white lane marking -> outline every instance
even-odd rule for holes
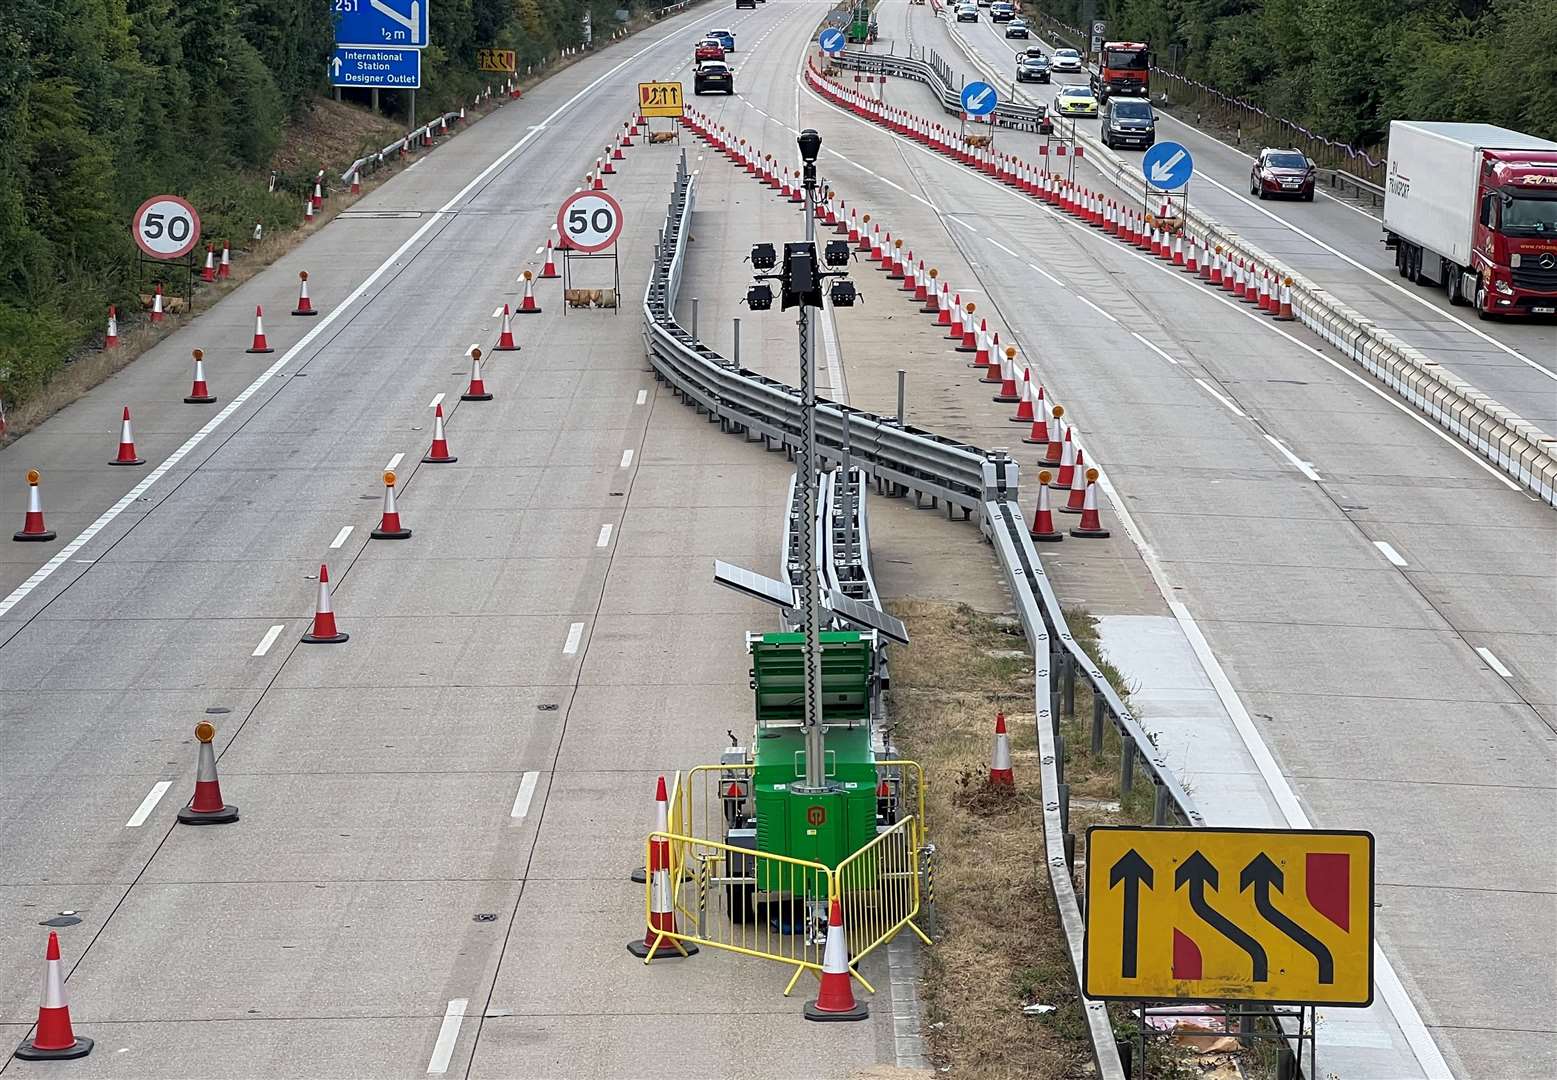
[[[511,811],[511,819],[523,819],[527,814],[538,782],[538,773],[534,771],[525,771],[523,775]]]
[[[266,655],[286,626],[282,624],[276,624],[271,626],[251,654],[254,657],[262,657]]]
[[[1138,332],[1132,332],[1132,336],[1142,344],[1152,351],[1156,353],[1170,364],[1178,366],[1179,362],[1149,339]]]
[[[530,127],[529,132],[491,162],[452,197],[357,286],[340,304],[328,310],[299,342],[284,353],[220,411],[136,485],[0,602],[0,618],[17,605],[126,509],[136,504],[144,494],[191,452],[343,314],[441,220],[453,208],[520,151],[550,123],[616,76],[621,70],[661,46],[682,40],[686,27],[667,35],[622,59],[556,108],[541,124]]]
[[[445,1073],[449,1067],[468,1004],[468,999],[450,999],[436,1041],[427,1070],[428,1075]]]
[[[1513,674],[1487,647],[1476,647],[1475,651],[1498,675],[1504,678],[1512,678]]]
[[[1063,289],[1069,289],[1068,285],[1061,279],[1055,276],[1036,264],[1032,263],[1028,263],[1030,268],[1047,279],[1053,284]]]
[[[354,529],[353,525],[348,525],[341,528],[334,539],[329,546],[332,549],[338,549],[343,545]]]
[[[535,250],[535,255],[541,255],[544,251],[544,246],[538,246]],[[499,313],[501,312],[501,308],[499,308]]]
[[[492,318],[497,318],[501,317],[502,313],[502,307],[498,305],[494,310],[492,314]]]
[[[428,408],[435,408],[445,400],[445,393],[441,392],[434,396],[432,400],[429,403]]]
[[[631,448],[623,451],[620,463],[620,468],[625,468],[629,467],[632,461],[634,452]]]
[[[466,356],[471,356],[474,351],[479,347],[479,343],[473,341],[467,348],[464,354]]]
[[[1307,478],[1315,482],[1320,482],[1321,478],[1308,462],[1303,461],[1299,458],[1279,440],[1269,434],[1265,434],[1265,438],[1295,467]]]
[[[1077,295],[1077,298],[1084,304],[1091,308],[1098,314],[1111,322],[1117,322],[1117,318],[1086,297]]]
[[[172,785],[172,781],[164,780],[155,784],[129,819],[125,823],[126,828],[137,828],[142,826],[158,803]]]
[[[1391,563],[1397,567],[1404,567],[1408,566],[1407,561],[1388,543],[1384,541],[1374,541],[1373,544]]]
[[[402,452],[392,456],[386,466],[386,471],[392,471],[396,469],[404,458],[404,453]]]
[[[584,627],[584,622],[574,622],[570,626],[564,646],[562,651],[564,655],[575,655],[580,644]]]
[[[1240,408],[1229,399],[1220,393],[1203,379],[1197,377],[1193,380],[1203,389],[1236,415],[1240,417],[1247,416]]]
[[[1022,257],[1018,253],[996,240],[990,237],[983,237],[986,241],[1011,257],[1020,259]]]
[[[645,389],[640,389],[637,394],[635,403],[640,406],[646,404],[648,397],[648,391]]]
[[[601,525],[596,544],[597,548],[604,548],[608,546],[610,542],[610,538],[614,527],[611,523]]]

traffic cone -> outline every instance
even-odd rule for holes
[[[917,288],[917,274],[912,253],[910,249],[905,259],[900,261],[896,269],[898,278],[903,279],[903,284],[899,287],[899,291],[909,294],[910,299]],[[922,269],[922,259],[919,265]]]
[[[1030,538],[1035,541],[1048,543],[1064,541],[1063,533],[1056,529],[1050,504],[1049,489],[1052,474],[1047,470],[1041,470],[1039,474],[1038,499],[1034,519],[1029,531]]]
[[[1291,288],[1292,280],[1289,276],[1282,279],[1280,286],[1279,301],[1275,313],[1275,318],[1279,321],[1290,321],[1294,319],[1291,301]]]
[[[425,463],[451,463],[458,461],[456,457],[450,454],[445,434],[443,405],[439,403],[435,408],[434,431],[430,451],[421,459]]]
[[[291,313],[295,316],[316,316],[318,312],[311,303],[308,288],[308,273],[304,271],[299,273],[300,283],[299,297],[297,306]]]
[[[493,395],[485,389],[480,366],[481,352],[480,348],[473,348],[471,352],[472,366],[470,381],[467,390],[461,396],[461,401],[489,401],[493,399]]]
[[[115,306],[110,305],[108,311],[108,317],[104,343],[104,349],[112,349],[118,347],[119,343],[118,326]]]
[[[1019,385],[1020,398],[1015,414],[1010,418],[1010,422],[1030,424],[1033,418],[1033,392],[1030,368],[1024,367]]]
[[[1072,482],[1066,504],[1058,508],[1060,513],[1075,514],[1080,514],[1085,507],[1086,481],[1085,454],[1081,448],[1077,447],[1075,451],[1076,459]]]
[[[514,340],[511,321],[511,313],[509,305],[505,303],[502,312],[502,326],[499,341],[493,351],[519,351],[519,347]]]
[[[960,293],[953,294],[949,316],[941,321],[941,325],[948,326],[948,331],[944,337],[948,340],[960,341],[965,333],[964,321],[964,308],[960,298]]]
[[[949,291],[949,284],[945,282],[940,282],[940,289],[935,298],[934,311],[937,326],[951,326]]]
[[[310,202],[312,209],[316,211],[322,209],[323,200],[323,196],[321,184],[316,180]]]
[[[1108,538],[1111,532],[1101,526],[1096,494],[1096,481],[1098,474],[1097,469],[1087,469],[1084,501],[1080,522],[1070,530],[1070,536],[1080,538]]]
[[[385,471],[383,475],[385,491],[381,521],[378,527],[370,532],[371,539],[392,540],[408,539],[412,534],[411,530],[403,527],[397,510],[395,494],[396,474],[392,471]]]
[[[930,292],[935,283],[933,278],[927,270],[922,259],[920,259],[915,279],[915,286],[912,299],[921,304],[921,311],[934,312],[933,297]]]
[[[1040,383],[1033,404],[1033,421],[1030,431],[1022,440],[1026,445],[1047,444],[1050,420],[1049,403],[1046,399],[1046,391]]]
[[[178,823],[193,825],[226,824],[237,821],[239,817],[238,807],[224,803],[219,784],[216,762],[212,741],[216,733],[214,726],[205,720],[195,726],[195,735],[199,743],[195,792],[189,803],[177,812]]]
[[[56,539],[56,533],[46,528],[39,487],[40,473],[34,469],[27,472],[26,477],[28,485],[28,503],[24,521],[24,529],[12,535],[14,541],[48,542]]]
[[[1012,404],[1021,402],[1021,395],[1017,385],[1014,363],[1016,352],[1015,347],[1008,347],[1004,354],[1004,361],[1000,366],[1001,381],[999,391],[994,395],[992,400],[996,403],[1005,404]]]
[[[131,427],[131,419],[129,407],[125,406],[122,413],[121,432],[117,457],[109,462],[110,465],[125,466],[136,466],[144,464],[144,459],[137,456]]]
[[[349,635],[338,631],[332,606],[326,565],[321,564],[315,614],[311,631],[303,636],[301,640],[305,643],[340,643],[348,640]]]
[[[1270,301],[1269,272],[1266,271],[1258,275],[1256,286],[1256,306],[1260,311],[1271,311]]]
[[[976,332],[973,322],[974,303],[970,302],[965,306],[970,317],[965,321],[962,338],[959,344],[955,346],[955,351],[962,353],[977,353],[977,333],[981,333],[987,329],[987,320],[981,320]]]
[[[521,275],[524,283],[524,293],[517,314],[528,314],[541,313],[541,309],[537,304],[533,295],[533,274],[528,269]]]
[[[998,332],[990,333],[983,328],[976,334],[977,347],[973,361],[968,366],[985,369],[985,373],[979,381],[997,386],[1001,384],[1004,378],[1004,368],[998,341]]]
[[[216,278],[216,269],[214,249],[214,245],[208,243],[206,247],[206,257],[204,265],[201,271],[201,281],[206,282],[214,282]]]
[[[255,314],[255,328],[252,345],[246,352],[252,354],[271,353],[275,350],[269,346],[263,327],[262,308],[256,305]]]
[[[548,239],[546,243],[545,262],[538,277],[542,279],[553,279],[560,276],[554,262],[554,252],[552,240]]]
[[[79,1058],[87,1055],[93,1048],[94,1040],[74,1035],[64,988],[64,977],[57,932],[50,930],[46,951],[46,969],[43,992],[35,1031],[32,1037],[23,1041],[14,1052],[16,1058],[26,1060],[54,1060]]]
[[[1182,268],[1184,272],[1197,276],[1199,272],[1199,243],[1193,235],[1189,235],[1186,245],[1185,258],[1185,264]]]
[[[183,399],[185,403],[198,404],[206,404],[213,403],[218,399],[210,393],[207,383],[203,366],[203,350],[195,349],[191,351],[194,364],[194,373],[190,394]],[[270,352],[274,350],[266,348],[252,351]]]
[[[867,227],[870,223],[870,213],[862,214],[857,240],[857,250],[864,253],[869,253],[871,249],[870,231]],[[856,237],[851,234],[850,241],[855,241]]]
[[[1011,761],[1009,738],[1006,722],[1003,711],[997,711],[992,756],[988,779],[989,786],[1014,787],[1014,773]]]
[[[597,170],[604,175],[615,175],[616,171],[614,168],[613,159],[609,153],[610,148],[607,146],[605,155],[602,159],[597,159]]]
[[[360,169],[354,169],[351,176],[350,182],[349,193],[353,195],[361,195],[362,189],[360,179]]]
[[[1067,491],[1074,481],[1074,475],[1076,464],[1076,447],[1072,439],[1072,429],[1067,424],[1064,429],[1061,458],[1057,475],[1050,486],[1055,490]]]
[[[165,318],[162,287],[159,283],[154,286],[154,294],[149,319],[154,324],[162,322]]]
[[[315,208],[311,199],[305,199],[304,221],[306,225],[313,222],[315,214]]]
[[[839,899],[834,896],[830,901],[828,926],[818,998],[804,1007],[804,1019],[815,1021],[853,1021],[867,1019],[869,1014],[867,1005],[855,1002],[848,956],[848,949]]]
[[[231,269],[230,252],[230,242],[224,239],[216,276],[221,280],[226,280],[230,278]]]
[[[889,266],[885,267],[888,274],[887,280],[899,281],[907,279],[908,275],[904,265],[904,253],[901,239],[894,241],[894,248],[889,254]],[[907,291],[912,291],[912,283],[906,285]],[[906,257],[911,261],[912,255],[911,249]]]
[[[670,874],[671,861],[669,840],[660,835],[649,840],[649,859],[646,872],[651,894],[644,940],[628,942],[627,948],[633,955],[646,961],[671,956],[690,956],[699,951],[695,944],[664,938],[664,934],[677,932]],[[668,832],[668,798],[664,776],[659,776],[657,783],[656,795],[657,813],[656,833]]]
[[[1039,464],[1052,467],[1060,465],[1063,458],[1063,426],[1061,420],[1065,411],[1063,406],[1056,404],[1051,408],[1051,419],[1047,427],[1047,442],[1045,451]]]

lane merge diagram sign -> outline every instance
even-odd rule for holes
[[[1227,1001],[1367,1006],[1373,998],[1374,839],[1371,833],[1346,831],[1170,828],[1094,826],[1088,830],[1083,991],[1092,999]]]
[[[994,87],[984,82],[977,81],[967,83],[962,90],[960,98],[963,111],[968,115],[977,117],[987,115],[993,112],[997,104],[997,94]]]
[[[381,47],[420,49],[428,45],[429,30],[428,13],[429,0],[331,0],[335,26],[335,41],[338,46]]]
[[[683,85],[679,82],[647,82],[638,84],[638,101],[640,113],[647,117],[682,117],[684,110]]]

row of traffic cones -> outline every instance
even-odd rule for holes
[[[306,270],[299,273],[299,294],[297,303],[291,313],[295,316],[310,317],[320,314],[320,309],[313,304],[309,291],[309,276]],[[109,305],[103,347],[106,351],[118,348],[120,344],[119,324],[116,305]],[[263,308],[256,305],[255,314],[256,324],[252,345],[246,352],[253,353],[267,353],[275,351],[268,345],[263,326]],[[148,321],[154,324],[163,323],[166,313],[161,283],[155,285]],[[224,249],[221,271],[227,270],[226,253]],[[216,277],[204,279],[209,280],[228,276],[227,272],[218,272]],[[208,264],[211,252],[208,247]]]

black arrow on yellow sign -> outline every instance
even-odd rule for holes
[[[1318,969],[1318,983],[1329,984],[1334,983],[1334,965],[1331,953],[1324,944],[1274,906],[1270,898],[1270,891],[1273,886],[1278,893],[1284,891],[1284,875],[1280,868],[1261,851],[1243,870],[1240,877],[1240,891],[1246,891],[1253,885],[1256,910],[1273,926],[1314,956]]]
[[[1139,889],[1143,883],[1148,890],[1153,887],[1153,873],[1151,865],[1132,847],[1110,869],[1110,890],[1124,882],[1121,946],[1121,978],[1136,979],[1138,956]]]
[[[1205,888],[1208,883],[1214,891],[1219,886],[1219,875],[1214,865],[1196,849],[1175,872],[1175,890],[1182,888],[1187,884],[1192,910],[1206,923],[1250,956],[1253,982],[1268,982],[1268,957],[1260,943],[1208,903],[1205,897]]]

